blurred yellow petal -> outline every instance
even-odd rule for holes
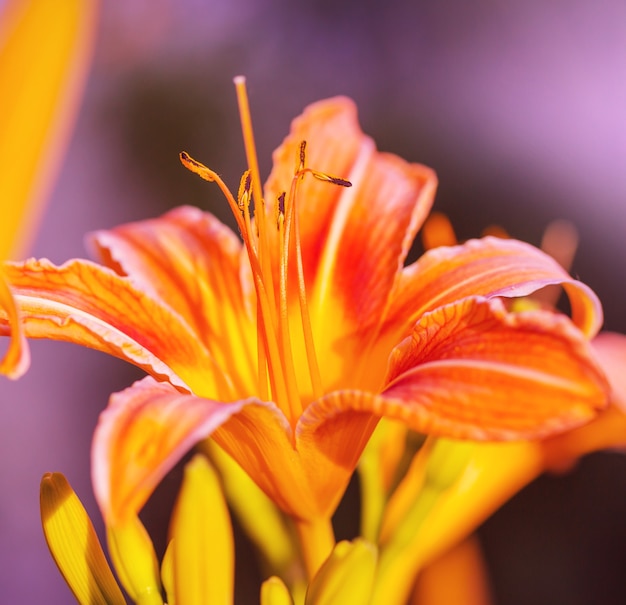
[[[377,560],[377,551],[374,545],[362,539],[357,539],[352,542],[344,541],[338,543],[331,554],[311,582],[305,600],[305,605],[369,605]]]
[[[476,443],[469,441],[455,441],[429,438],[415,457],[407,473],[393,495],[386,510],[380,537],[381,551],[373,597],[373,603],[385,604],[390,595],[394,595],[394,602],[405,602],[407,595],[409,576],[405,566],[409,550],[443,494],[456,483],[464,473]]]
[[[235,461],[210,439],[200,443],[200,448],[208,455],[220,474],[225,495],[246,535],[252,540],[262,555],[263,562],[272,573],[277,573],[289,581],[293,580],[284,576],[296,565],[298,554],[284,515],[272,500],[255,484],[253,480]]]
[[[560,469],[588,453],[612,447],[624,447],[626,443],[626,416],[613,404],[589,424],[542,441],[507,443],[476,443],[468,456],[466,468],[453,484],[433,501],[426,517],[403,546],[402,555],[395,557],[384,581],[377,579],[375,597],[371,605],[386,605],[385,582],[393,587],[397,594],[408,596],[417,572],[466,537],[516,493],[547,469]],[[458,442],[457,447],[464,448],[463,442]],[[385,562],[383,552],[380,562]]]
[[[380,540],[384,545],[399,539],[403,544],[411,539],[416,530],[424,519],[424,515],[429,512],[430,506],[424,508],[424,501],[429,501],[431,505],[443,492],[454,484],[465,469],[476,443],[469,441],[457,441],[429,438],[414,458],[406,474],[393,494],[385,510]]]
[[[109,567],[92,524],[84,508],[64,476],[59,473],[48,473],[42,478],[40,490],[40,501],[42,524],[47,544],[60,571],[80,605],[124,605],[125,601]]]
[[[162,605],[161,590],[158,563],[152,542],[147,532],[137,516],[129,519],[123,524],[107,527],[107,536],[110,555],[119,578],[126,591],[133,600],[141,605]]]
[[[234,586],[234,546],[230,518],[217,473],[202,455],[196,455],[185,468],[182,486],[174,510],[170,531],[173,541],[174,592],[176,602],[185,605],[232,605]]]
[[[49,191],[59,167],[76,113],[92,51],[98,2],[94,0],[18,0],[7,3],[0,20],[0,164],[3,168],[3,176],[0,180],[0,202],[2,210],[0,225],[0,259],[21,256],[35,225],[42,202]]]
[[[175,605],[174,580],[173,546],[173,542],[171,539],[166,549],[161,565],[161,579],[166,595],[166,600],[168,605]]]
[[[263,582],[261,588],[260,605],[293,605],[293,600],[288,590],[283,582],[280,578],[274,576]]]
[[[368,442],[359,462],[358,468],[361,497],[361,536],[373,542],[377,541],[382,517],[387,499],[399,472],[401,472],[401,463],[408,449],[407,444],[407,438],[408,430],[405,424],[383,418],[378,424]]]

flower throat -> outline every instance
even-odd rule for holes
[[[228,202],[236,221],[245,246],[253,277],[257,301],[257,357],[259,397],[264,400],[273,400],[286,415],[293,427],[303,410],[302,398],[299,392],[290,335],[288,297],[288,280],[290,263],[295,263],[298,301],[309,378],[314,400],[324,393],[316,354],[304,276],[298,217],[296,207],[298,186],[307,173],[319,180],[343,187],[351,187],[351,182],[305,167],[306,141],[301,141],[296,158],[296,166],[289,190],[282,192],[273,205],[274,211],[270,218],[263,195],[244,76],[239,76],[234,80],[236,89],[248,168],[242,176],[236,200],[217,173],[182,152],[180,158],[184,166],[204,179],[217,184]],[[273,251],[269,242],[276,242],[276,235],[269,233],[270,228],[278,231],[278,245]],[[273,271],[272,257],[278,258],[278,272]],[[254,229],[251,223],[254,214]]]

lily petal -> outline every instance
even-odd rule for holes
[[[223,375],[220,371],[210,372],[215,362],[184,321],[176,314],[132,285],[129,280],[88,261],[75,260],[58,267],[46,260],[31,260],[21,264],[7,263],[4,270],[18,304],[26,336],[34,338],[47,338],[72,342],[93,348],[127,360],[159,378],[166,378],[178,387],[188,390],[188,384],[193,382],[195,393],[216,395],[223,386]],[[8,324],[6,316],[0,315],[0,334],[8,334]]]
[[[308,405],[297,426],[298,448],[304,459],[316,455],[337,478],[353,469],[379,417],[401,420],[414,431],[448,437],[481,440],[504,440],[536,438],[558,433],[592,419],[607,403],[608,386],[602,372],[594,362],[589,344],[567,318],[547,312],[507,313],[500,300],[469,298],[425,315],[409,336],[392,352],[385,390],[380,395],[348,390],[334,392]]]
[[[297,202],[305,282],[319,357],[324,360],[325,383],[345,387],[350,381],[340,360],[353,358],[354,352],[369,342],[388,301],[389,294],[416,233],[431,208],[437,182],[434,172],[425,166],[408,163],[394,155],[377,152],[373,141],[360,130],[354,104],[347,98],[336,98],[311,105],[292,125],[291,132],[274,155],[274,167],[266,186],[266,198],[271,202],[283,191],[288,190],[294,174],[293,166],[301,143],[305,139],[307,167],[352,181],[352,188],[339,187],[307,177],[298,185]],[[335,319],[330,326],[327,320],[330,313]]]
[[[202,605],[208,603],[233,604],[235,562],[232,529],[228,507],[221,489],[219,476],[202,455],[197,455],[185,466],[183,482],[175,506],[169,531],[173,538],[174,595],[173,602],[188,605]]]
[[[60,571],[77,600],[80,604],[101,605],[125,605],[126,602],[109,566],[94,528],[85,509],[65,477],[59,473],[47,473],[42,479],[40,489],[40,502],[42,525],[45,538],[51,553]]]
[[[282,412],[271,403],[265,404],[249,405],[214,432],[212,437],[255,481],[262,490],[284,511],[300,519],[325,518],[333,512],[343,493],[358,460],[358,456],[351,447],[353,437],[360,441],[357,447],[363,448],[360,423],[352,424],[352,430],[341,433],[349,443],[333,446],[329,437],[327,450],[320,449],[312,437],[299,431],[294,443],[292,430]],[[346,413],[339,420],[343,427],[353,420]],[[329,422],[328,433],[336,434]]]
[[[333,512],[358,461],[351,447],[337,449],[349,457],[348,462],[333,457],[334,453],[330,445],[326,452],[317,451],[314,443],[303,440],[294,447],[291,428],[283,414],[273,403],[250,399],[227,404],[180,393],[169,384],[156,382],[148,377],[112,397],[97,426],[92,447],[92,476],[95,494],[105,518],[110,522],[118,522],[139,511],[158,483],[192,446],[210,435],[255,481],[260,488],[282,509],[299,518],[319,518]],[[343,423],[350,423],[349,413],[341,417]]]
[[[242,244],[233,231],[210,214],[188,205],[172,210],[160,218],[127,224],[108,231],[97,231],[87,239],[92,251],[99,260],[120,274],[129,276],[133,283],[156,300],[162,301],[184,318],[205,346],[232,377],[256,377],[256,361],[251,358],[256,331],[243,303],[243,294],[239,274],[239,267]],[[247,384],[242,392],[250,392],[254,385]]]
[[[112,396],[109,405],[102,413],[94,435],[92,447],[92,476],[95,494],[107,524],[123,522],[140,510],[158,483],[194,444],[206,437],[250,402],[243,401],[227,404],[180,393],[167,383],[158,383],[148,376],[127,389]]]
[[[405,268],[392,296],[392,303],[384,329],[385,334],[403,334],[426,312],[468,296],[503,297],[513,297],[526,296],[543,287],[554,284],[563,285],[569,295],[574,323],[590,338],[596,334],[602,323],[602,310],[600,302],[594,292],[584,284],[571,278],[555,260],[535,247],[520,241],[486,237],[478,240],[471,240],[460,246],[436,248],[425,253],[418,261]]]
[[[507,313],[500,300],[468,298],[426,314],[416,325],[411,335],[396,347],[391,355],[386,386],[378,413],[405,420],[415,430],[451,437],[481,440],[538,438],[566,430],[592,419],[607,403],[608,384],[602,371],[593,360],[593,354],[587,341],[566,317],[547,312]]]

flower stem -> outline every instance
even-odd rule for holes
[[[324,518],[309,520],[301,520],[295,519],[295,524],[306,570],[307,576],[309,580],[315,575],[323,563],[330,554],[335,545],[335,540],[334,533],[330,519]]]

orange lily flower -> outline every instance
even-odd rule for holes
[[[237,83],[249,167],[236,198],[229,192],[217,174],[182,153],[184,165],[220,186],[233,210],[243,240],[208,213],[187,206],[160,217],[92,234],[91,247],[103,265],[76,259],[58,267],[43,259],[5,266],[19,304],[27,335],[75,342],[126,359],[152,374],[112,398],[96,429],[93,446],[94,489],[107,522],[114,523],[139,510],[158,482],[191,446],[210,435],[282,509],[295,518],[308,549],[311,570],[329,553],[332,535],[319,529],[330,517],[380,416],[400,419],[416,431],[443,436],[487,440],[539,438],[584,424],[606,405],[608,386],[586,340],[597,332],[602,320],[600,303],[590,288],[571,278],[551,257],[522,242],[488,238],[430,251],[412,265],[403,267],[409,246],[430,209],[437,182],[432,170],[377,151],[372,140],[360,131],[353,102],[341,97],[313,104],[293,123],[291,133],[274,155],[274,168],[262,194],[244,85],[240,78]],[[501,297],[524,296],[548,284],[562,284],[570,296],[573,320],[548,311],[508,312]]]

